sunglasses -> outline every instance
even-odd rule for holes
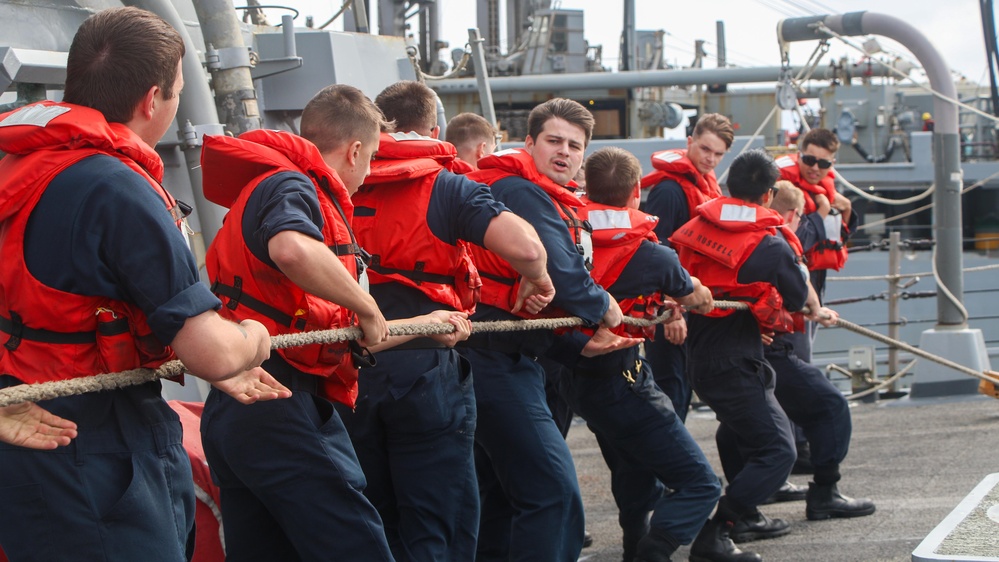
[[[818,158],[812,155],[806,154],[800,154],[800,161],[809,167],[813,166],[817,164],[820,169],[829,169],[833,165],[833,161]]]

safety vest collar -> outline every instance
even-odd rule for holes
[[[447,165],[457,157],[457,151],[453,144],[437,139],[421,135],[415,132],[403,133],[399,132],[381,133],[379,141],[379,147],[375,160],[407,160],[417,158],[429,158],[438,162],[442,165]]]
[[[592,234],[594,247],[613,247],[633,244],[635,240],[648,240],[658,242],[654,229],[658,223],[659,218],[635,209],[616,207],[595,203],[584,197],[585,206],[579,211],[579,218],[588,221],[592,228]]]
[[[560,185],[538,171],[532,156],[524,148],[511,148],[491,154],[480,159],[478,163],[479,171],[470,175],[474,179],[484,182],[490,185],[500,178],[517,175],[541,187],[554,201],[570,207],[579,208],[584,205],[570,187]]]
[[[206,199],[228,208],[232,207],[244,187],[256,183],[255,179],[284,170],[298,171],[309,175],[317,186],[329,189],[329,194],[342,209],[348,221],[353,215],[353,206],[346,188],[336,172],[325,163],[317,147],[305,139],[287,132],[261,129],[246,132],[236,138],[219,135],[205,135],[202,154],[203,186]]]
[[[734,232],[747,232],[768,229],[773,229],[784,224],[783,218],[775,211],[740,199],[728,197],[722,197],[703,204],[697,209],[700,215],[707,221],[723,230]]]
[[[782,156],[775,161],[781,173],[781,178],[788,181],[812,196],[805,197],[805,206],[804,210],[805,214],[814,213],[817,207],[814,201],[814,195],[822,194],[826,196],[831,203],[836,195],[834,175],[832,167],[818,184],[810,184],[801,177],[799,165],[799,154],[795,153]]]

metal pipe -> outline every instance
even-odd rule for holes
[[[776,82],[781,69],[778,65],[773,67],[634,71],[610,73],[582,73],[551,75],[526,75],[510,77],[495,77],[490,80],[493,93],[524,92],[556,92],[584,90],[697,85],[723,83],[753,83]],[[429,85],[440,93],[463,93],[474,92],[479,86],[474,78],[462,78],[436,81]],[[817,80],[827,80],[834,78],[834,70],[829,67],[817,68],[812,77]],[[883,68],[874,70],[874,76],[889,76],[889,70]],[[802,67],[792,67],[792,72],[799,73]]]
[[[900,281],[897,276],[901,273],[901,250],[900,245],[901,237],[899,231],[891,231],[889,242],[889,275],[894,276],[888,280],[888,337],[897,340],[900,332],[899,289]],[[889,376],[894,375],[898,369],[898,349],[894,347],[888,347],[888,370]],[[891,383],[890,390],[895,391],[895,384]]]
[[[716,38],[717,48],[716,59],[717,61],[716,66],[719,68],[723,68],[727,67],[727,57],[725,36],[724,21],[718,20],[716,23]]]
[[[184,94],[180,96],[177,114],[177,123],[184,123],[188,121],[194,125],[196,131],[203,133],[207,131],[219,134],[224,132],[219,120],[215,105],[204,70],[198,56],[201,47],[195,46],[187,30],[185,23],[169,0],[126,0],[125,4],[142,8],[157,14],[177,30],[185,44],[186,51],[182,61],[182,71],[185,78]],[[226,209],[207,200],[202,189],[202,176],[200,164],[200,142],[196,148],[184,150],[185,161],[190,179],[195,210],[188,219],[190,226],[202,234],[206,246],[211,242],[221,225]],[[177,193],[179,199],[185,195]]]
[[[634,70],[638,70],[636,62],[637,46],[636,29],[635,0],[624,0],[624,26],[622,34],[621,70],[627,71]]]
[[[224,123],[230,132],[237,136],[246,131],[261,128],[261,122],[256,93],[250,71],[249,56],[237,60],[233,57],[221,57],[223,62],[232,61],[212,71],[212,87],[220,120]],[[206,43],[222,53],[246,51],[237,15],[231,4],[231,0],[195,0],[193,4]]]
[[[830,30],[842,36],[880,35],[896,40],[912,52],[925,71],[932,89],[940,95],[933,98],[933,113],[936,117],[933,138],[934,181],[937,187],[933,194],[934,212],[935,265],[939,275],[938,293],[943,294],[939,285],[945,285],[959,303],[963,302],[962,208],[961,197],[962,172],[960,166],[960,145],[958,133],[958,106],[940,97],[957,98],[949,67],[936,49],[921,32],[909,24],[895,17],[871,12],[857,12],[845,14],[795,18],[778,23],[778,38],[785,42],[820,39],[829,36],[815,26],[820,22]],[[937,298],[938,326],[966,327],[964,316],[959,306],[946,298]]]
[[[480,35],[478,29],[474,28],[468,29],[469,39],[469,44],[472,51],[477,85],[483,117],[492,124],[496,126],[496,117],[491,88],[483,46],[483,40]]]
[[[352,9],[356,31],[360,33],[370,33],[370,25],[368,19],[366,4],[367,0],[355,0],[352,4]]]

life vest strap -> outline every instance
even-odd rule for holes
[[[514,286],[517,280],[512,278],[502,276],[493,274],[480,270],[478,272],[481,277],[509,286]]]
[[[425,262],[416,262],[414,270],[406,270],[387,267],[381,265],[379,255],[371,255],[370,269],[375,272],[384,275],[388,275],[397,274],[407,278],[419,284],[425,282],[451,286],[455,286],[455,277],[444,275],[439,274],[427,273],[422,270],[425,265]]]
[[[211,287],[211,291],[218,296],[225,296],[228,300],[227,307],[231,310],[235,310],[240,304],[271,319],[280,325],[301,330],[305,328],[305,319],[297,319],[243,292],[242,287],[242,281],[241,277],[234,277],[234,285],[228,285],[216,280]]]
[[[7,350],[12,351],[16,350],[22,340],[26,340],[52,344],[91,344],[96,342],[96,332],[75,332],[69,333],[30,328],[24,325],[19,314],[11,311],[11,319],[0,315],[0,331],[7,333],[11,336],[4,345]]]

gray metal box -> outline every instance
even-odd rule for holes
[[[270,111],[301,111],[309,100],[322,88],[335,83],[346,83],[359,88],[372,99],[385,87],[400,80],[415,79],[415,72],[407,58],[404,38],[330,31],[295,29],[297,55],[303,58],[303,65],[297,69],[263,78],[261,92],[265,110]],[[286,57],[282,33],[257,34],[257,50],[262,60]]]

